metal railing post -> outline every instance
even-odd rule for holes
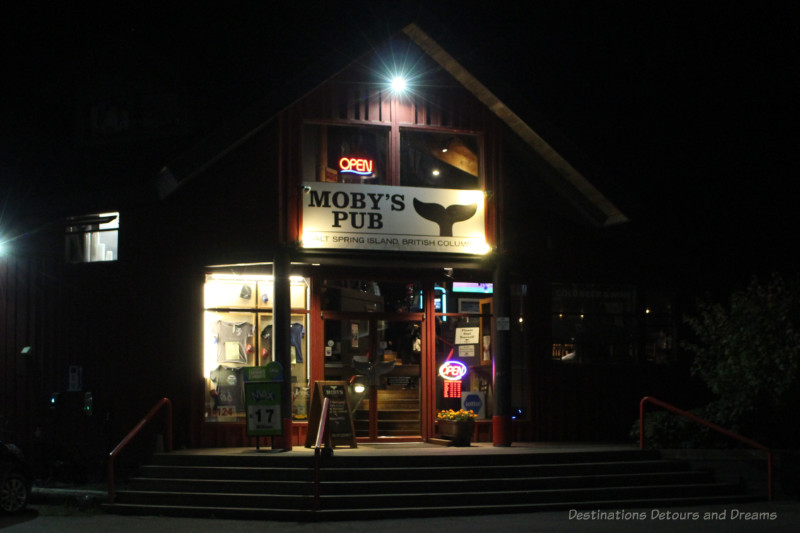
[[[326,397],[323,402],[320,420],[318,427],[314,451],[315,462],[314,460],[314,511],[319,510],[321,505],[320,496],[320,479],[321,457],[321,447],[324,440],[323,435],[326,430],[327,417],[329,409],[330,399]]]
[[[724,435],[739,441],[752,447],[766,452],[767,472],[767,491],[769,500],[773,500],[773,462],[772,451],[764,445],[736,433],[707,420],[650,396],[644,396],[640,402],[640,449],[644,449],[645,445],[645,421],[644,412],[646,403],[651,403],[683,417],[705,426]]]
[[[166,448],[168,452],[172,452],[172,424],[173,420],[172,413],[172,402],[166,397],[160,400],[156,404],[148,413],[120,442],[109,454],[108,469],[108,500],[111,505],[114,501],[115,489],[114,484],[115,478],[114,468],[115,458],[127,445],[154,417],[162,407],[166,407]]]

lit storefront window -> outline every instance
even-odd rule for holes
[[[204,289],[204,351],[203,370],[206,383],[205,406],[205,419],[209,422],[244,422],[244,368],[263,366],[275,360],[273,349],[273,280],[272,276],[208,274]],[[308,352],[308,287],[305,279],[293,277],[291,281],[291,313],[290,354],[291,368],[283,373],[290,382],[292,394],[292,417],[296,420],[307,420],[309,396],[308,392],[310,370]]]

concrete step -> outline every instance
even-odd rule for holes
[[[315,497],[313,459],[312,455],[248,454],[158,454],[151,465],[141,468],[142,475],[130,480],[126,489],[117,491],[116,502],[107,509],[118,513],[255,518],[278,520],[357,519],[480,513],[519,512],[573,508],[647,507],[745,501],[753,501],[740,484],[717,482],[709,471],[690,469],[685,461],[659,459],[658,453],[630,450],[590,452],[497,454],[363,455],[335,454],[322,460],[318,501]]]
[[[732,504],[758,501],[753,496],[718,496],[658,498],[654,499],[600,500],[577,502],[570,501],[558,502],[488,505],[453,505],[425,507],[411,510],[404,507],[375,507],[367,509],[287,509],[270,507],[254,508],[205,506],[141,505],[120,503],[103,506],[107,511],[127,515],[149,515],[183,517],[198,517],[296,522],[315,522],[345,520],[368,520],[458,516],[463,516],[577,510],[596,510],[600,509],[619,510],[643,509],[643,510],[679,507]]]

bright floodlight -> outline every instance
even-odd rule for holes
[[[395,76],[391,82],[391,89],[395,92],[401,92],[405,90],[406,86],[406,79],[401,76]]]

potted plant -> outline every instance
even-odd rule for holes
[[[457,411],[450,409],[437,412],[438,431],[442,438],[452,441],[452,445],[457,446],[469,446],[474,432],[474,421],[477,416],[472,410],[467,410],[461,409]]]

